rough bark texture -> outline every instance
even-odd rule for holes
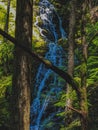
[[[29,121],[30,115],[30,87],[31,79],[30,75],[31,71],[31,66],[30,55],[27,53],[22,49],[17,46],[15,46],[14,59],[14,72],[13,77],[12,94],[12,122],[13,120],[12,126],[12,130],[29,130],[30,120]],[[31,50],[32,40],[32,1],[30,0],[17,0],[16,17],[16,29],[15,36],[17,40],[18,44],[22,44],[24,45]]]
[[[87,86],[87,53],[88,45],[86,41],[86,17],[85,17],[87,6],[86,2],[88,1],[85,0],[82,6],[82,22],[81,31],[82,37],[81,35],[82,49],[82,54],[81,69],[81,90],[80,103],[80,107],[82,115],[81,118],[81,126],[82,130],[88,130],[88,113],[87,98],[87,94],[86,90]]]
[[[70,19],[69,22],[69,29],[68,44],[69,45],[68,52],[68,74],[73,77],[74,67],[74,49],[75,35],[75,20],[76,22],[75,18],[76,20],[75,15],[76,1],[77,0],[72,0],[71,3]],[[68,84],[67,85],[67,93],[71,92],[70,91],[70,88]]]
[[[69,28],[68,43],[69,46],[68,51],[68,74],[73,77],[74,67],[74,49],[75,35],[75,30],[76,16],[76,11],[75,13],[76,5],[76,0],[72,0],[70,4],[71,8],[70,15],[69,24]],[[67,93],[66,93],[68,96],[66,103],[66,105],[71,107],[72,105],[72,98],[71,100],[70,95],[72,91],[71,86],[70,88],[69,84],[67,84]],[[67,109],[67,110],[71,112],[68,112],[68,113],[65,118],[66,125],[70,124],[72,120],[72,115],[71,108],[70,110],[68,106]]]

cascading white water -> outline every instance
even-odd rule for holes
[[[40,64],[36,77],[36,82],[35,86],[37,90],[35,99],[33,101],[31,107],[31,119],[30,130],[44,130],[43,121],[45,124],[46,120],[46,119],[43,118],[43,116],[48,115],[47,118],[47,120],[51,120],[55,114],[56,112],[46,114],[47,108],[52,99],[55,98],[62,88],[63,86],[62,82],[60,81],[59,80],[57,74],[56,74],[52,71],[51,70],[46,68],[44,64]],[[39,4],[39,16],[36,17],[36,20],[35,25],[38,29],[40,33],[41,36],[45,39],[48,44],[48,50],[44,58],[50,60],[53,64],[54,65],[60,67],[64,66],[65,62],[64,64],[64,51],[61,46],[57,44],[59,38],[63,38],[62,39],[66,37],[65,31],[63,29],[62,25],[62,21],[60,17],[57,14],[55,10],[53,5],[47,0],[41,0]],[[43,24],[42,25],[40,28],[38,25],[38,21],[39,17],[41,19]],[[47,31],[47,35],[46,36],[43,32],[43,30],[45,30]],[[50,35],[52,36],[49,36]],[[55,97],[54,96],[55,94]]]

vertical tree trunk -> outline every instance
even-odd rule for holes
[[[4,28],[5,32],[9,33],[8,32],[9,24],[9,19],[10,7],[11,0],[8,0],[7,5],[7,11],[6,18],[6,22]]]
[[[4,31],[8,33],[9,25],[9,20],[10,6],[11,0],[8,0],[7,3],[7,11],[5,21]],[[7,75],[10,70],[9,67],[8,55],[7,51],[5,55],[4,54],[3,62],[4,70],[4,74]],[[8,42],[6,38],[4,38],[5,47],[7,48],[7,44],[6,43]],[[7,50],[7,49],[6,48],[6,50]]]
[[[71,8],[70,12],[69,27],[68,43],[69,46],[68,51],[68,74],[73,77],[74,67],[74,49],[75,35],[75,30],[76,16],[76,11],[75,13],[76,5],[76,1],[78,0],[72,0],[70,3]],[[68,106],[72,106],[72,98],[71,100],[70,95],[72,91],[71,86],[70,88],[69,84],[67,84],[67,95],[69,95],[67,99],[66,104]],[[71,123],[72,119],[69,118],[73,117],[71,115],[71,113],[72,115],[71,110],[69,110],[70,112],[70,114],[67,114],[67,119],[66,120],[67,124]]]
[[[86,16],[85,16],[87,8],[87,0],[85,0],[82,6],[82,20],[81,29],[81,33],[82,37],[81,35],[82,49],[82,54],[81,69],[81,93],[80,102],[80,106],[82,114],[81,119],[81,126],[82,130],[88,130],[88,112],[87,97],[87,91],[86,93],[87,85],[87,50],[88,46],[86,40]]]
[[[12,115],[13,113],[12,118],[13,123],[12,130],[29,130],[30,120],[30,92],[31,74],[31,62],[30,55],[28,54],[20,48],[16,46],[15,45],[14,60],[14,71],[13,78],[12,95]],[[32,0],[17,0],[16,17],[16,29],[15,36],[19,44],[23,44],[26,47],[30,49],[31,49],[32,43]]]

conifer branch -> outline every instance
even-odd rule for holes
[[[96,36],[98,36],[98,30],[91,38],[89,41],[89,45],[91,43]]]

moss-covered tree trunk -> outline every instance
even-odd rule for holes
[[[6,47],[6,52],[3,59],[2,58],[3,62],[4,70],[4,74],[7,75],[8,74],[10,70],[9,67],[9,63],[8,54],[7,49],[8,51],[7,46],[7,42],[9,41],[5,38],[4,37],[5,49]],[[7,10],[5,20],[5,24],[4,28],[5,32],[7,32],[8,34],[9,24],[9,18],[10,10],[10,6],[11,0],[7,0]]]
[[[68,52],[68,74],[73,77],[74,67],[74,49],[75,35],[75,30],[76,16],[76,10],[75,12],[76,6],[76,1],[78,0],[72,0],[70,3],[71,10],[70,11],[69,25],[69,29],[68,42],[68,47],[69,45]],[[68,113],[65,118],[66,125],[69,125],[72,121],[72,112],[68,107],[67,109],[67,105],[69,107],[70,106],[71,108],[72,104],[72,100],[70,96],[72,91],[72,90],[69,84],[67,84],[67,94],[66,92],[68,99],[67,97],[66,104],[66,108],[68,112]]]
[[[14,72],[13,76],[12,93],[12,130],[29,130],[30,121],[29,116],[30,118],[30,92],[31,74],[31,62],[30,55],[22,49],[17,46],[15,46],[14,59]],[[32,40],[32,0],[17,0],[16,17],[16,29],[15,36],[17,40],[18,44],[23,45],[31,50]]]
[[[87,91],[86,93],[87,87],[87,54],[88,50],[87,52],[88,47],[86,39],[86,16],[87,6],[87,2],[86,0],[83,2],[82,9],[82,18],[81,31],[81,35],[82,49],[82,53],[81,68],[81,93],[80,100],[80,104],[81,114],[82,112],[80,119],[81,117],[81,126],[82,130],[88,130],[88,112],[87,97]]]

